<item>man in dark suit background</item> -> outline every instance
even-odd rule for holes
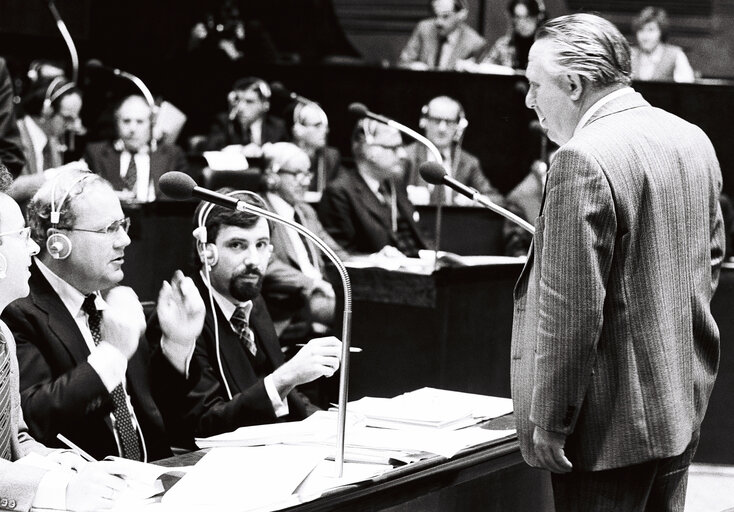
[[[436,17],[423,20],[417,25],[401,53],[398,64],[418,70],[432,69],[445,70],[455,70],[458,61],[477,56],[487,42],[465,22],[469,11],[464,0],[431,0],[430,5]]]
[[[504,199],[500,192],[494,188],[484,174],[479,159],[459,146],[468,123],[462,106],[458,101],[447,96],[437,96],[430,101],[422,108],[420,125],[426,136],[437,148],[441,154],[448,174],[463,184],[474,188],[500,206],[504,205]],[[409,197],[414,204],[437,204],[440,200],[442,204],[472,205],[472,201],[457,193],[448,187],[431,185],[424,181],[419,174],[419,168],[422,163],[435,160],[433,156],[424,145],[416,142],[407,147],[408,163],[404,180]]]
[[[512,393],[521,451],[528,463],[551,470],[556,510],[570,511],[655,510],[683,511],[689,465],[693,458],[719,362],[719,332],[710,309],[723,257],[724,235],[719,201],[722,178],[713,146],[701,129],[651,105],[630,87],[630,48],[624,36],[609,22],[591,14],[576,14],[553,19],[540,28],[529,54],[527,106],[535,110],[550,139],[560,145],[548,170],[544,195],[528,260],[515,288],[512,349]]]
[[[197,252],[202,261],[202,269],[192,278],[208,306],[203,330],[197,341],[185,386],[168,386],[164,381],[156,391],[160,403],[165,403],[166,424],[177,431],[176,437],[182,445],[192,446],[194,436],[204,437],[230,431],[242,426],[302,419],[316,408],[294,388],[323,376],[331,376],[338,369],[341,352],[341,342],[333,337],[313,339],[288,361],[284,362],[279,342],[265,304],[260,294],[263,277],[272,253],[269,222],[249,213],[233,211],[214,205],[203,220],[207,238],[197,238]],[[265,209],[262,199],[253,194],[236,194],[236,198]],[[147,334],[152,343],[160,337],[157,321],[154,316],[149,323]],[[195,215],[195,220],[205,205],[201,204]],[[203,230],[198,228],[197,236],[202,236]]]
[[[97,459],[113,454],[139,460],[155,460],[171,454],[160,414],[150,393],[149,350],[144,340],[139,344],[145,325],[142,308],[131,289],[116,286],[123,277],[124,250],[130,242],[127,232],[129,223],[111,186],[99,176],[88,172],[67,171],[43,185],[28,206],[28,215],[33,237],[42,249],[31,268],[30,295],[11,304],[2,316],[16,338],[23,412],[33,436],[48,446],[61,446],[56,437],[61,432]],[[203,320],[203,304],[191,282],[178,273],[170,283],[164,283],[158,302],[158,314],[164,326],[161,348],[165,360],[184,374]]]
[[[236,81],[227,97],[229,112],[218,115],[216,121],[211,128],[204,148],[210,150],[221,150],[229,146],[239,146],[246,157],[260,157],[262,153],[262,145],[268,142],[286,141],[288,137],[284,121],[269,114],[271,91],[269,85],[262,79],[255,77],[245,77]]]
[[[150,107],[143,97],[136,95],[131,95],[122,100],[115,112],[118,139],[111,141],[96,142],[88,145],[84,158],[90,169],[110,182],[115,190],[124,191],[123,198],[143,202],[151,201],[160,198],[162,194],[158,185],[161,175],[169,171],[187,172],[188,166],[184,153],[179,147],[166,143],[156,144],[154,151],[150,152],[150,141],[152,136]]]
[[[419,250],[428,247],[414,219],[417,215],[407,196],[402,182],[406,156],[400,133],[395,129],[369,119],[361,119],[356,126],[352,138],[352,148],[356,169],[342,169],[335,180],[325,188],[318,210],[319,216],[328,233],[348,252],[354,254],[368,254],[380,252],[387,255],[401,254],[408,256],[417,256]]]

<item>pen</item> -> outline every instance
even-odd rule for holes
[[[67,446],[73,451],[79,455],[84,459],[89,462],[96,462],[96,459],[66,437],[62,434],[58,432],[57,437],[61,442]]]
[[[363,349],[359,347],[350,347],[350,353],[358,353],[362,352]],[[300,343],[295,345],[299,347],[303,347],[307,344]]]

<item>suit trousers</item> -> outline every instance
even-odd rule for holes
[[[699,432],[696,432],[691,442],[681,455],[649,461],[635,465],[599,471],[581,471],[562,474],[553,473],[551,477],[554,495],[555,509],[559,512],[583,512],[587,511],[604,512],[611,511],[628,512],[684,512],[689,467],[695,454],[699,439]]]

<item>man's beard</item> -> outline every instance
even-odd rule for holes
[[[234,275],[230,278],[229,287],[229,294],[235,299],[242,302],[254,299],[259,295],[262,287],[263,275],[256,267],[247,267],[244,271]],[[253,282],[242,278],[246,276],[257,276],[257,281]]]

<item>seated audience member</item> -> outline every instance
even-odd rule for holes
[[[59,446],[57,436],[60,432],[97,459],[112,455],[137,460],[154,460],[171,455],[161,416],[150,393],[149,377],[157,372],[149,371],[147,343],[138,341],[146,327],[142,307],[130,288],[116,286],[123,277],[124,252],[130,241],[127,232],[129,223],[110,184],[97,175],[89,172],[68,171],[45,183],[29,203],[28,216],[33,238],[42,247],[30,270],[30,295],[11,304],[2,316],[16,338],[20,371],[20,388],[24,415],[34,436],[48,446]],[[161,348],[173,365],[183,373],[203,320],[203,304],[191,282],[178,272],[170,284],[165,283],[159,296],[158,313],[165,328]]]
[[[662,8],[652,7],[645,7],[632,22],[632,27],[636,37],[637,45],[631,48],[631,55],[632,77],[639,80],[663,80],[681,82],[693,82],[695,78],[694,72],[684,52],[680,47],[666,43],[668,36],[669,23],[666,11]]]
[[[310,161],[311,180],[308,187],[309,191],[321,193],[328,182],[334,179],[341,165],[341,156],[338,149],[327,145],[327,136],[329,132],[329,123],[325,111],[316,103],[296,103],[293,114],[292,141],[305,152]]]
[[[402,182],[407,155],[399,132],[395,129],[369,119],[361,119],[352,134],[352,148],[356,169],[341,169],[338,175],[325,189],[318,209],[320,219],[329,234],[350,254],[367,254],[381,252],[386,255],[401,253],[412,257],[417,256],[419,250],[428,247],[414,219],[416,213],[407,196]]]
[[[537,0],[510,0],[506,7],[511,23],[509,33],[500,37],[491,47],[487,47],[476,60],[478,67],[473,68],[470,62],[461,64],[464,70],[471,71],[482,71],[481,64],[490,64],[504,66],[509,68],[523,70],[527,67],[529,50],[534,40],[536,30],[545,19],[545,11]]]
[[[334,337],[313,339],[285,364],[273,324],[260,292],[264,275],[273,250],[270,240],[270,227],[267,219],[247,213],[229,210],[219,206],[206,206],[202,203],[197,210],[197,252],[202,266],[193,279],[206,303],[206,316],[203,330],[197,341],[186,387],[166,385],[161,379],[158,399],[172,405],[165,421],[178,430],[180,438],[192,444],[194,436],[208,436],[233,430],[242,426],[303,419],[316,409],[295,387],[332,374],[338,369],[342,343]],[[262,199],[254,194],[238,192],[233,197],[265,209]],[[147,335],[153,342],[161,337],[155,316],[149,321]]]
[[[23,511],[47,509],[62,510],[100,510],[112,508],[114,499],[126,484],[120,479],[104,473],[97,464],[90,464],[72,452],[49,449],[37,442],[30,436],[21,411],[18,389],[18,369],[14,337],[6,325],[0,321],[0,419],[0,493],[3,509]],[[28,294],[28,268],[32,257],[40,248],[30,237],[29,229],[25,228],[22,213],[17,203],[5,193],[12,179],[8,170],[0,163],[0,313],[11,302]],[[18,463],[19,459],[32,454],[44,457],[45,468]]]
[[[227,114],[220,114],[211,129],[206,144],[208,150],[221,150],[230,146],[239,147],[247,157],[258,157],[262,155],[262,145],[267,142],[287,141],[287,134],[284,121],[269,114],[271,91],[269,85],[260,78],[252,77],[240,78],[235,82],[227,98],[230,110]]]
[[[468,14],[468,10],[464,0],[432,0],[430,3],[435,17],[419,22],[399,56],[399,64],[417,70],[433,69],[442,70],[454,70],[459,60],[468,59],[476,56],[487,42],[465,22]]]
[[[62,77],[51,78],[37,81],[23,98],[23,109],[25,114],[17,123],[20,134],[26,164],[18,177],[9,190],[9,194],[21,203],[26,202],[46,179],[46,170],[58,168],[64,164],[64,154],[68,150],[63,142],[66,132],[80,133],[83,129],[79,115],[82,107],[82,95],[76,85]],[[84,165],[75,163],[74,166],[84,168]]]
[[[178,147],[167,143],[156,144],[154,151],[150,153],[151,132],[151,113],[149,105],[142,96],[132,95],[122,100],[115,111],[115,118],[117,130],[117,140],[97,142],[88,145],[84,158],[92,171],[106,179],[116,191],[124,192],[121,197],[142,202],[152,201],[162,196],[158,183],[161,176],[168,171],[177,171],[186,172],[188,167],[184,152]]]
[[[275,309],[271,305],[269,290],[274,288],[279,296],[283,290],[292,289],[304,297],[307,307],[305,313],[313,322],[327,326],[333,323],[335,304],[334,290],[329,282],[324,279],[324,267],[328,260],[318,247],[294,230],[275,222],[271,231],[274,259],[285,264],[286,270],[274,265],[268,267],[263,292],[268,308],[277,324]],[[310,163],[307,154],[292,143],[281,142],[266,146],[265,156],[267,160],[265,201],[268,209],[283,217],[301,224],[314,233],[342,258],[346,257],[345,251],[334,241],[321,224],[314,209],[303,198],[311,180]],[[293,310],[287,312],[286,323],[300,316]]]
[[[426,136],[437,148],[442,155],[448,174],[464,184],[473,187],[494,202],[500,205],[504,204],[504,198],[491,184],[483,172],[479,160],[460,146],[464,131],[468,124],[463,108],[459,102],[447,96],[440,96],[433,99],[423,107],[419,124]],[[414,204],[446,204],[471,205],[472,201],[447,187],[430,185],[420,177],[419,168],[422,163],[435,160],[433,154],[428,151],[425,145],[416,142],[407,147],[408,161],[404,181],[409,197]]]
[[[25,165],[25,159],[23,147],[20,136],[14,110],[15,108],[13,101],[13,87],[6,63],[4,59],[0,57],[0,160],[7,168],[14,178],[18,176]]]

